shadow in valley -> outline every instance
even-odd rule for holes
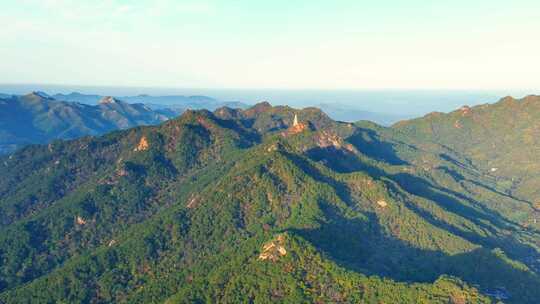
[[[307,240],[328,258],[345,268],[368,275],[377,275],[404,282],[433,282],[440,276],[444,274],[456,276],[483,291],[487,291],[502,287],[507,290],[513,302],[532,302],[540,297],[540,290],[534,287],[540,283],[539,278],[535,274],[523,270],[507,261],[500,251],[481,248],[466,252],[451,255],[442,251],[416,248],[407,243],[386,234],[378,221],[377,216],[373,213],[367,213],[368,221],[354,218],[346,218],[331,206],[321,203],[327,219],[316,229],[299,229],[290,231]]]
[[[289,159],[297,166],[306,172],[310,177],[314,178],[318,182],[327,184],[331,186],[342,201],[348,204],[352,201],[350,192],[348,188],[345,184],[335,180],[323,174],[315,167],[311,164],[305,159],[289,152],[281,151]]]
[[[454,192],[450,190],[436,186],[422,178],[406,173],[400,173],[392,175],[384,175],[392,181],[385,184],[394,192],[399,193],[400,191],[395,185],[411,194],[431,201],[446,211],[459,216],[473,223],[484,231],[463,230],[451,224],[436,218],[431,213],[405,198],[405,205],[419,216],[433,225],[481,246],[492,249],[496,247],[500,247],[507,253],[510,258],[522,261],[540,259],[540,254],[532,247],[521,243],[511,236],[499,236],[497,229],[502,229],[515,230],[517,224],[505,218],[497,212],[488,208],[468,197],[462,194]],[[490,237],[484,236],[485,231],[489,233]]]
[[[494,233],[493,228],[485,223],[488,222],[495,226],[502,228],[509,228],[515,224],[505,219],[494,211],[486,208],[482,208],[481,204],[466,196],[448,189],[439,187],[417,176],[407,173],[399,173],[388,176],[394,181],[403,189],[412,194],[432,201],[436,203],[445,210],[456,214],[473,222],[477,225]],[[463,203],[463,201],[469,204],[482,209],[481,211],[474,208]]]
[[[358,157],[353,153],[349,151],[342,149],[338,149],[332,145],[328,147],[316,147],[306,151],[306,155],[312,160],[317,162],[321,162],[325,165],[340,173],[348,173],[356,171],[361,170],[364,166]]]
[[[367,156],[378,161],[385,162],[392,165],[407,165],[408,163],[397,155],[395,147],[395,144],[381,140],[379,135],[374,131],[369,129],[359,128],[359,131],[347,138],[347,141],[351,143],[358,150]]]
[[[442,220],[409,199],[408,195],[404,195],[402,200],[407,208],[432,225],[471,242],[485,247],[476,251],[486,253],[495,248],[502,248],[510,258],[527,263],[533,271],[538,272],[539,268],[536,262],[528,262],[539,260],[540,255],[536,249],[521,242],[511,235],[500,235],[499,229],[515,231],[519,225],[467,195],[436,185],[426,178],[403,172],[391,174],[367,162],[362,161],[355,153],[332,147],[311,149],[305,153],[312,160],[321,162],[337,172],[346,173],[357,171],[365,171],[373,177],[381,179],[392,193],[401,193],[405,192],[430,201],[449,213],[454,214],[475,224],[477,228],[463,228]],[[332,243],[332,239],[339,235],[339,230],[361,232],[359,224],[349,221],[345,224],[338,224],[335,220],[333,226],[326,229],[337,231],[328,234],[328,243]],[[382,160],[402,164],[407,162],[400,161],[391,144],[379,142],[369,154],[376,154],[375,148],[383,146]],[[435,259],[446,258],[444,254],[437,252],[419,252],[419,255],[411,254],[409,258],[429,254]],[[445,172],[457,181],[465,180],[464,176],[448,167]],[[344,255],[351,254],[349,249],[339,249],[338,241],[330,251],[337,252],[343,252]],[[347,239],[342,242],[347,246],[354,246],[354,243],[347,244]],[[461,166],[465,166],[460,162],[456,161],[447,156],[446,158],[456,162]],[[481,184],[479,186],[489,190],[493,190]],[[376,252],[385,251],[385,248],[380,248]],[[379,274],[384,274],[384,269],[380,269]],[[344,188],[340,185],[337,190]],[[351,235],[346,231],[345,236]],[[414,266],[410,271],[415,272]],[[350,198],[348,191],[346,198]],[[348,202],[349,206],[355,202]],[[371,145],[372,141],[365,144]],[[319,180],[326,183],[325,179]]]

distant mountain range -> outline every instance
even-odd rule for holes
[[[174,112],[181,113],[188,109],[207,109],[212,111],[220,107],[225,106],[232,108],[239,108],[244,109],[249,106],[243,102],[226,101],[222,101],[206,96],[191,96],[173,95],[163,96],[138,95],[134,96],[120,96],[119,99],[130,103],[142,103],[148,105],[153,109],[162,110],[168,110],[172,109]],[[336,120],[352,122],[360,120],[369,120],[384,125],[389,125],[403,119],[409,118],[409,116],[402,116],[361,110],[352,105],[323,103],[314,105],[324,111],[331,117]],[[69,94],[56,94],[51,97],[60,100],[71,101],[90,104],[95,104],[104,96],[98,95],[88,95],[74,92]]]
[[[142,125],[155,125],[177,116],[188,109],[216,108],[226,105],[238,107],[246,107],[242,103],[220,102],[211,98],[202,96],[171,96],[157,97],[145,95],[119,98],[96,95],[87,95],[78,93],[49,95],[43,92],[36,91],[25,95],[0,95],[0,154],[11,152],[18,148],[28,144],[47,143],[57,139],[72,139],[87,135],[100,135],[114,130],[125,129]]]
[[[174,95],[160,96],[142,95],[114,97],[74,92],[67,94],[58,94],[50,95],[41,91],[36,91],[25,95],[18,95],[0,94],[0,117],[6,118],[0,124],[0,154],[12,152],[18,148],[28,144],[47,143],[57,139],[71,139],[87,135],[99,135],[115,130],[128,128],[141,125],[154,125],[179,115],[189,109],[203,109],[214,110],[224,106],[236,109],[244,109],[249,106],[241,102],[227,101],[222,101],[206,96],[190,96]],[[403,117],[382,114],[358,110],[351,107],[329,104],[322,104],[319,106],[335,119],[345,121],[370,120],[387,126]]]
[[[322,110],[331,117],[336,120],[344,121],[349,122],[355,122],[361,120],[363,120],[375,122],[381,125],[388,126],[398,121],[410,118],[410,116],[406,115],[396,115],[362,110],[350,105],[331,104],[325,103],[316,105],[316,106]]]
[[[181,112],[188,109],[207,109],[212,110],[224,106],[235,108],[247,108],[246,104],[240,102],[228,101],[220,101],[210,97],[204,96],[193,96],[171,95],[162,96],[140,95],[134,96],[117,96],[116,98],[129,103],[139,103],[149,105],[158,108],[168,108],[175,109]],[[50,96],[53,98],[59,100],[76,102],[88,104],[96,104],[105,96],[99,95],[94,95],[82,94],[77,92],[73,92],[69,94],[57,94]]]
[[[38,92],[34,92],[26,95],[0,98],[0,154],[12,151],[19,147],[29,144],[46,143],[56,139],[70,139],[88,135],[97,135],[120,129],[125,129],[141,125],[151,125],[158,124],[172,117],[173,113],[158,112],[142,104],[130,104],[111,97],[104,97],[95,105],[88,105],[75,102],[59,101],[45,94]]]

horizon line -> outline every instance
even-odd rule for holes
[[[290,87],[219,87],[195,86],[191,87],[185,86],[169,86],[159,85],[153,86],[143,85],[139,86],[135,85],[93,84],[76,84],[62,83],[12,82],[0,82],[0,86],[40,86],[63,87],[99,88],[135,89],[161,89],[184,90],[216,90],[233,91],[237,90],[246,91],[252,90],[257,91],[267,90],[286,91],[373,91],[425,91],[423,92],[435,91],[464,92],[468,91],[477,92],[492,92],[525,91],[540,91],[540,88],[536,89],[532,88],[508,88],[504,89],[498,88],[463,88],[441,87],[432,88],[422,87],[360,87],[352,88],[348,87],[338,88],[320,87],[322,88],[306,87],[300,87],[296,88]]]

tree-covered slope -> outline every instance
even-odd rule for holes
[[[91,303],[211,303],[266,302],[301,303],[489,303],[499,297],[507,303],[534,303],[540,297],[537,261],[540,236],[534,226],[526,228],[517,220],[530,205],[503,192],[495,180],[485,175],[463,157],[433,142],[427,146],[394,130],[363,122],[355,124],[335,122],[315,108],[301,110],[260,104],[247,110],[190,111],[157,127],[141,127],[97,137],[29,147],[1,160],[3,173],[0,177],[0,303],[58,302]],[[295,114],[299,122],[293,125]]]
[[[521,99],[506,97],[494,104],[488,104],[471,107],[465,106],[451,113],[433,113],[421,118],[405,121],[396,124],[392,127],[410,137],[415,137],[425,141],[435,142],[450,148],[471,160],[474,165],[486,175],[492,176],[503,189],[509,194],[529,202],[533,208],[534,217],[538,218],[540,207],[540,191],[537,186],[540,181],[540,157],[538,153],[540,146],[540,97],[532,95]]]

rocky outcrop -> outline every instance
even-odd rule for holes
[[[86,224],[86,220],[80,216],[78,216],[77,215],[76,220],[77,225],[84,225]]]
[[[320,148],[334,147],[337,149],[344,149],[349,151],[350,152],[355,152],[355,148],[350,144],[346,142],[339,136],[333,133],[325,131],[323,131],[318,134],[317,135],[315,139],[317,144]]]
[[[465,105],[460,108],[460,111],[462,116],[466,116],[466,115],[470,114],[471,110],[471,108],[469,106]]]
[[[105,96],[107,97],[103,97],[99,102],[99,104],[113,104],[117,103],[116,99],[115,98],[110,96]]]
[[[268,260],[274,262],[278,261],[279,259],[287,254],[286,248],[284,247],[285,243],[285,235],[280,234],[273,240],[263,245],[262,251],[259,256],[258,259],[262,261],[266,261]]]
[[[150,148],[147,138],[144,136],[142,136],[137,147],[136,146],[134,150],[135,152],[144,151]]]
[[[378,203],[376,204],[382,208],[384,208],[388,206],[388,203],[384,200],[379,200],[376,202]]]

